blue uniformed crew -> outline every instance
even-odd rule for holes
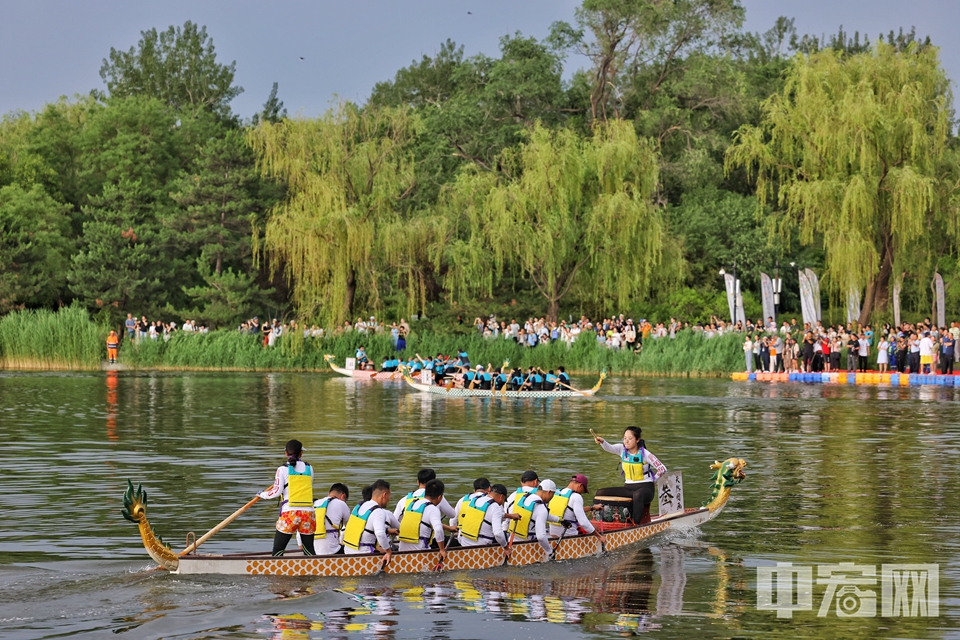
[[[550,370],[546,375],[544,379],[543,386],[543,391],[552,391],[557,388],[558,376],[555,375],[553,370]]]

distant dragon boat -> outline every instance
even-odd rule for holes
[[[400,375],[400,371],[388,372],[383,372],[374,370],[360,369],[353,369],[337,366],[334,362],[335,355],[327,354],[324,359],[334,372],[344,376],[363,379],[386,380],[399,380]]]
[[[147,496],[141,487],[134,488],[128,480],[128,488],[123,498],[123,514],[126,519],[137,524],[146,551],[162,568],[177,574],[210,574],[355,577],[380,574],[407,574],[438,571],[442,561],[437,551],[429,550],[393,553],[390,562],[385,565],[383,554],[359,555],[305,556],[297,553],[275,558],[268,552],[222,555],[175,552],[156,535],[146,517]],[[602,553],[641,543],[663,532],[689,529],[705,523],[716,517],[728,501],[731,489],[746,477],[744,459],[730,458],[710,465],[714,470],[711,499],[699,508],[687,508],[675,513],[655,517],[643,524],[594,522],[606,536],[606,544],[602,546],[594,535],[573,535],[560,538],[556,543],[555,560],[571,560],[598,556]],[[505,564],[501,548],[497,545],[458,547],[448,550],[442,570],[478,570],[506,566],[528,566],[546,561],[546,552],[536,540],[513,543],[511,555]]]
[[[556,389],[548,391],[522,390],[500,390],[457,387],[451,382],[443,386],[418,381],[411,377],[407,371],[403,371],[401,375],[406,383],[413,388],[421,392],[449,397],[479,397],[512,399],[513,398],[543,398],[590,397],[594,396],[600,388],[607,373],[602,372],[597,383],[592,388],[585,390],[564,389],[558,385]]]

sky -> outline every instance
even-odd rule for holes
[[[279,97],[291,114],[319,115],[338,98],[363,102],[377,81],[390,80],[398,69],[435,52],[448,37],[465,48],[465,53],[497,56],[499,37],[516,32],[543,39],[554,20],[572,21],[580,0],[391,0],[279,0],[267,3],[242,0],[164,0],[160,2],[131,2],[127,0],[86,0],[82,2],[0,0],[0,115],[17,109],[35,111],[58,98],[105,88],[98,72],[111,47],[126,50],[137,43],[143,30],[183,24],[187,19],[207,27],[221,64],[236,61],[235,83],[246,90],[231,103],[234,111],[246,119],[261,109],[274,82],[279,82]],[[780,14],[794,18],[798,34],[830,35],[841,25],[851,34],[856,30],[873,38],[892,29],[916,27],[920,37],[928,35],[941,49],[941,60],[951,80],[960,79],[960,42],[952,35],[960,21],[960,0],[744,0],[747,31],[767,31]],[[585,59],[572,57],[567,67],[585,65]]]

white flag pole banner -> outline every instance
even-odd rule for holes
[[[944,282],[941,275],[939,273],[935,273],[935,278],[934,278],[936,294],[936,313],[938,326],[942,327],[946,326],[945,317],[945,297]]]
[[[902,284],[902,276],[895,279],[893,290],[893,302],[894,324],[895,327],[899,327],[901,323],[900,297]]]
[[[847,323],[851,323],[855,322],[859,319],[861,311],[861,296],[858,288],[852,288],[848,291],[847,302]]]
[[[761,286],[763,317],[763,322],[766,327],[767,318],[774,316],[774,298],[773,283],[770,277],[766,274],[761,272]]]
[[[734,280],[732,274],[725,274],[724,278],[727,295],[728,306],[729,310],[729,314],[732,323],[733,321],[735,305]]]
[[[816,322],[816,314],[813,305],[813,296],[810,282],[803,270],[798,271],[802,319],[804,324],[808,324],[813,327]]]
[[[740,322],[745,325],[746,318],[743,306],[743,299],[740,279],[737,279],[735,283],[735,296],[737,316],[736,317],[737,322]]]
[[[821,321],[822,319],[820,288],[818,278],[814,272],[810,269],[805,269],[805,272],[810,283],[812,295],[813,309],[815,312],[815,321]]]

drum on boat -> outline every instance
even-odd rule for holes
[[[602,520],[605,522],[627,522],[627,520],[633,521],[633,499],[628,497],[597,495],[593,497],[593,505],[603,505]]]

